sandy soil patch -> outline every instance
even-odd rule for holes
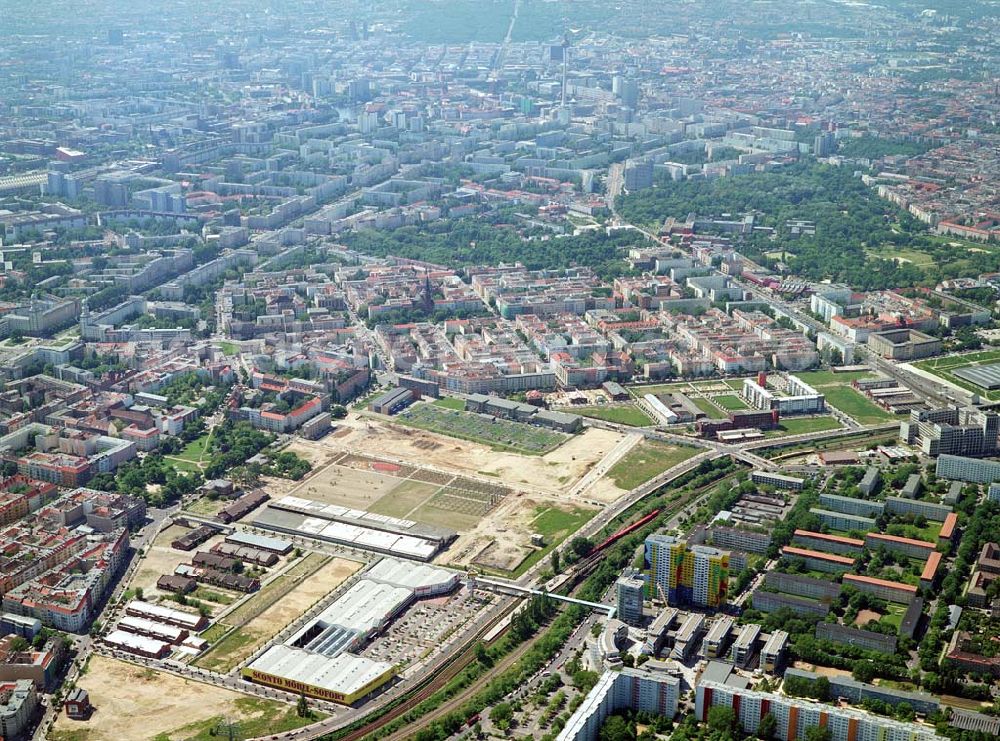
[[[119,741],[143,741],[188,724],[220,716],[236,719],[242,717],[235,702],[243,694],[143,668],[98,655],[93,655],[86,673],[77,684],[88,691],[96,711],[88,721],[72,721],[61,713],[55,727],[55,739],[62,732],[75,739]]]
[[[863,626],[872,620],[878,621],[882,616],[879,612],[871,610],[865,609],[859,611],[855,621],[855,626]]]
[[[503,503],[481,520],[475,528],[461,535],[450,548],[439,557],[439,563],[466,566],[475,564],[498,570],[513,570],[535,549],[531,544],[531,537],[537,530],[534,521],[540,509],[556,506],[566,508],[566,502],[554,498],[533,494],[517,494],[506,498]]]
[[[797,661],[793,663],[794,668],[807,670],[826,677],[849,676],[852,674],[848,671],[827,667],[814,665],[807,662]]]
[[[575,436],[555,450],[542,456],[528,456],[496,451],[486,446],[366,417],[353,416],[344,425],[351,433],[335,439],[325,438],[315,442],[297,441],[289,448],[297,452],[306,447],[323,450],[345,450],[384,456],[418,465],[424,465],[461,473],[490,477],[510,487],[557,493],[566,491],[623,438],[622,434],[607,430],[590,428]]]

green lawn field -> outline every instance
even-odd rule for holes
[[[653,422],[646,413],[636,406],[631,405],[595,406],[575,407],[565,410],[570,413],[618,424],[639,427],[652,426]]]
[[[854,389],[848,386],[831,386],[822,389],[828,404],[854,419],[861,425],[874,425],[893,420],[895,416],[878,406]]]
[[[739,397],[735,395],[723,395],[712,398],[714,402],[727,411],[736,411],[745,410],[749,408],[747,404]]]
[[[778,429],[767,431],[764,435],[769,437],[790,436],[840,429],[840,424],[834,417],[826,416],[819,417],[802,417],[782,418]]]
[[[606,477],[611,479],[617,487],[627,490],[634,488],[672,467],[697,454],[699,449],[683,446],[674,446],[659,442],[643,441],[631,450],[608,471]]]

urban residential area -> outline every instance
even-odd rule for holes
[[[89,2],[0,0],[0,741],[473,741],[989,741],[1000,738],[1000,6],[990,0],[760,1],[428,0]]]

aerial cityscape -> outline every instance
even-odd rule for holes
[[[0,741],[152,741],[537,739],[541,741],[984,741],[1000,738],[1000,3],[995,0],[283,0],[0,1]]]

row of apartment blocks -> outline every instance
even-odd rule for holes
[[[67,487],[81,486],[96,474],[113,472],[119,465],[136,457],[136,444],[131,441],[74,429],[60,429],[37,423],[32,423],[0,437],[0,459],[17,464],[18,472],[28,477]]]
[[[76,489],[7,526],[2,534],[5,550],[0,565],[0,592],[5,612],[37,619],[43,624],[70,632],[84,632],[95,615],[95,611],[113,584],[126,559],[129,546],[129,530],[140,525],[145,519],[145,503],[140,499],[86,489]]]

